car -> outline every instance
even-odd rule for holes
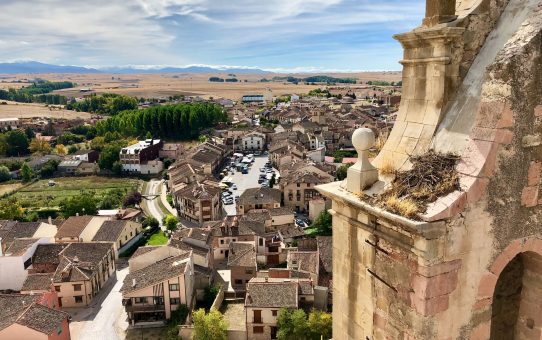
[[[231,188],[231,189],[236,190],[238,189],[236,184],[233,184]]]
[[[232,205],[234,203],[233,200],[230,200],[222,202],[226,205]]]
[[[262,184],[265,180],[266,179],[260,178],[258,180],[258,184]]]
[[[235,196],[235,201],[238,202],[239,202],[240,198],[240,196],[238,195]]]
[[[246,168],[242,170],[241,173],[244,174],[248,174],[248,168],[247,170]]]
[[[260,172],[264,172],[267,170],[264,168],[260,168],[260,170],[259,168]]]

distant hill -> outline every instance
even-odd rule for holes
[[[217,68],[202,66],[176,67],[168,67],[152,69],[143,69],[132,67],[117,67],[103,68],[99,69],[75,66],[64,66],[48,64],[32,61],[27,62],[5,63],[0,63],[0,74],[39,73],[109,73],[132,74],[176,73],[231,73],[235,74],[260,73],[264,74],[269,72],[259,69],[231,68]]]
[[[64,66],[48,64],[40,63],[41,62],[27,61],[29,62],[5,63],[0,63],[0,74],[6,74],[29,73],[97,73],[101,71],[95,69],[75,66]]]

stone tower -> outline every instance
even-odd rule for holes
[[[403,70],[403,97],[397,120],[388,140],[373,164],[378,168],[390,161],[398,171],[412,168],[411,155],[423,155],[432,149],[440,153],[451,152],[461,157],[456,167],[461,189],[438,198],[415,220],[394,214],[372,202],[388,188],[384,175],[373,185],[364,171],[349,171],[346,183],[335,182],[318,187],[319,191],[332,199],[334,279],[333,339],[542,339],[542,197],[540,192],[542,167],[542,0],[427,0],[426,17],[420,27],[395,37],[404,47]],[[369,183],[361,192],[357,183]]]

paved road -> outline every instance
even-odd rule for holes
[[[237,170],[233,175],[228,175],[237,186],[238,190],[232,190],[234,196],[241,195],[246,189],[251,188],[257,188],[261,186],[258,182],[260,171],[259,169],[263,167],[268,160],[268,156],[259,156],[255,157],[255,161],[250,169],[248,174],[243,174]],[[236,215],[236,205],[235,203],[231,205],[223,205],[227,215]],[[277,173],[279,172],[275,170]]]
[[[157,197],[152,199],[146,200],[147,211],[154,217],[158,220],[161,228],[165,229],[162,224],[162,220],[164,216],[164,214],[161,209],[158,203],[160,199],[160,192],[162,185],[162,180],[152,180],[148,182],[146,195],[158,195]]]
[[[122,295],[119,290],[122,286],[123,281],[128,273],[128,267],[116,271],[116,280],[112,277],[106,284],[106,285],[93,300],[90,306],[85,309],[67,310],[72,316],[72,321],[70,324],[70,330],[72,339],[81,340],[96,340],[100,339],[113,340],[121,340],[125,338],[125,334],[128,324],[126,320],[126,314],[122,305]]]

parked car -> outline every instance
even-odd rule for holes
[[[236,184],[233,184],[231,188],[231,189],[236,190],[238,189]]]

